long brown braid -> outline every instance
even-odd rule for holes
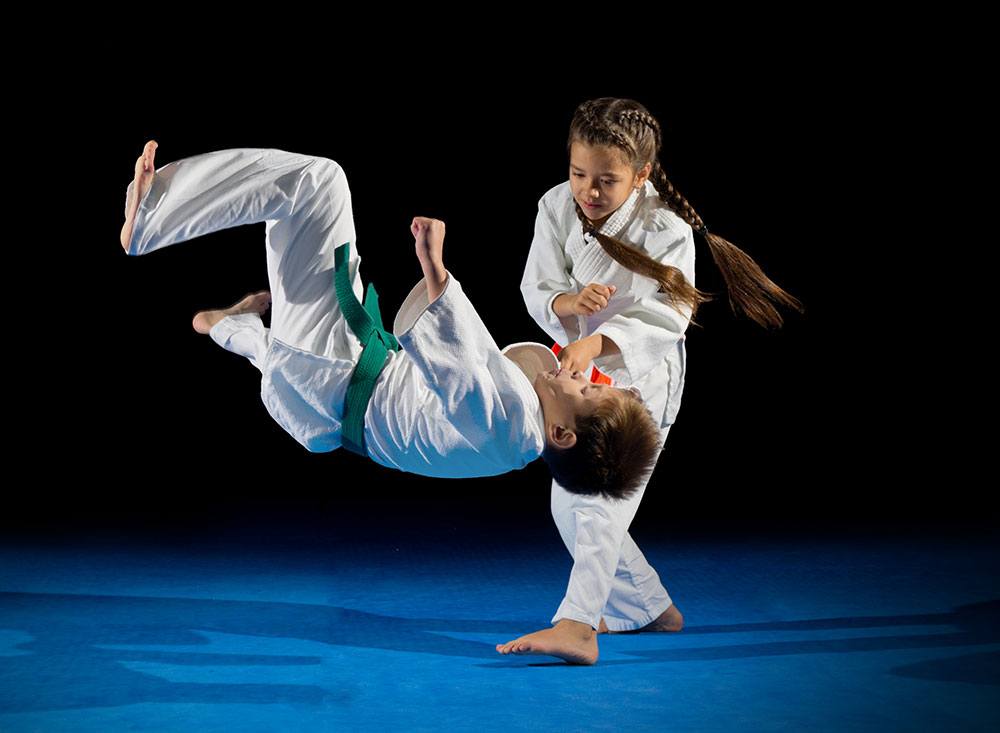
[[[748,255],[730,242],[709,231],[700,216],[668,179],[658,159],[662,141],[660,124],[640,102],[628,99],[605,97],[587,101],[578,106],[572,119],[567,146],[568,155],[574,142],[613,147],[622,152],[630,166],[637,172],[650,162],[652,166],[649,178],[662,201],[706,240],[715,263],[723,275],[734,315],[740,309],[751,319],[763,327],[780,327],[784,320],[769,299],[802,312],[804,308],[799,301],[771,281]],[[659,262],[637,248],[617,239],[601,234],[576,202],[575,209],[584,231],[593,235],[611,257],[630,270],[658,281],[662,291],[674,306],[685,304],[691,308],[691,323],[700,304],[714,299],[710,294],[700,291],[687,281],[680,269]]]

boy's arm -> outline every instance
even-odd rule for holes
[[[515,414],[525,410],[524,399],[509,387],[501,361],[506,360],[514,369],[518,367],[504,357],[454,275],[446,271],[443,288],[436,299],[430,300],[430,285],[425,277],[412,289],[396,317],[393,330],[403,350],[416,366],[427,386],[439,399],[449,423],[482,455],[485,476],[510,469],[508,455],[512,444],[520,445],[524,442],[523,427]]]
[[[525,445],[533,438],[526,433],[528,404],[523,389],[523,375],[515,364],[504,356],[457,280],[444,266],[442,255],[444,235],[444,223],[417,217],[412,226],[424,278],[410,291],[394,321],[393,330],[402,348],[417,367],[427,386],[439,399],[448,420],[480,457],[482,475],[491,475],[522,467]]]
[[[448,273],[442,262],[436,263],[431,263],[425,264],[421,262],[423,274],[427,284],[429,302],[433,302],[440,296],[444,289],[448,278]]]
[[[443,247],[445,235],[445,225],[443,221],[426,217],[414,217],[410,227],[415,241],[415,252],[421,266],[427,286],[428,297],[430,302],[435,301],[443,291],[447,278],[447,273],[443,261]]]

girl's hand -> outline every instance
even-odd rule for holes
[[[599,283],[589,283],[582,291],[571,297],[572,313],[589,316],[594,314],[606,308],[609,300],[616,290],[616,285],[606,286]]]
[[[411,221],[411,232],[415,239],[415,251],[418,259],[424,269],[438,267],[443,267],[443,247],[445,235],[445,224],[442,220],[417,216]]]
[[[558,357],[562,369],[570,371],[584,371],[589,366],[593,359],[600,355],[602,344],[602,334],[594,334],[569,344],[560,350]]]

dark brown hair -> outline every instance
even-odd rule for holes
[[[801,303],[770,280],[749,256],[730,242],[708,231],[701,218],[667,178],[658,158],[662,140],[660,124],[643,105],[631,99],[605,97],[584,102],[578,106],[572,118],[567,146],[568,155],[574,141],[593,146],[606,146],[620,151],[635,173],[651,162],[650,180],[663,202],[707,241],[713,258],[725,281],[733,314],[739,309],[762,327],[780,327],[784,320],[769,299],[804,313]],[[678,268],[660,263],[635,247],[600,233],[576,202],[576,212],[585,232],[592,234],[611,257],[630,270],[658,281],[661,290],[675,307],[684,303],[691,308],[691,323],[700,303],[714,300],[712,296],[696,289]]]
[[[563,488],[572,493],[591,495],[601,494],[605,499],[627,499],[642,486],[653,470],[663,446],[661,432],[649,410],[634,393],[623,391],[622,397],[602,399],[592,414],[576,417],[575,426],[576,442],[572,447],[564,449],[555,448],[547,441],[542,455],[553,477]]]

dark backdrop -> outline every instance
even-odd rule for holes
[[[4,522],[11,529],[112,522],[211,522],[235,514],[384,517],[547,525],[550,478],[542,460],[506,476],[467,480],[435,480],[388,470],[349,453],[310,454],[271,420],[259,398],[260,375],[252,365],[191,330],[191,316],[199,309],[225,306],[266,283],[263,223],[213,234],[145,257],[126,257],[118,242],[126,186],[145,140],[158,140],[157,167],[179,158],[225,147],[274,147],[330,157],[342,164],[350,179],[364,282],[376,282],[387,322],[420,274],[407,225],[415,214],[444,218],[448,225],[445,258],[499,343],[548,339],[527,314],[518,289],[540,195],[567,177],[566,133],[576,103],[608,94],[639,99],[659,118],[665,131],[661,163],[710,228],[748,252],[771,278],[805,303],[804,316],[787,310],[785,327],[770,333],[730,311],[722,281],[701,238],[697,242],[697,285],[719,296],[688,331],[688,372],[683,404],[635,521],[676,526],[689,522],[792,527],[808,522],[989,517],[975,475],[951,450],[962,443],[936,367],[948,360],[930,309],[904,289],[912,272],[897,254],[916,241],[887,230],[884,211],[900,200],[890,141],[906,132],[889,121],[878,85],[856,84],[836,62],[802,58],[807,74],[784,58],[761,58],[694,81],[691,91],[657,77],[623,73],[585,80],[568,69],[558,85],[494,71],[403,71],[348,81],[326,72],[294,81],[277,76],[249,85],[217,81],[151,74],[146,88],[110,77],[56,101],[48,135],[55,172],[44,191],[57,203],[39,218],[40,270],[47,283],[27,276],[18,303],[46,326],[38,330],[12,319],[10,347],[43,354],[15,379],[11,405],[20,411],[11,450],[15,490],[8,490]]]

